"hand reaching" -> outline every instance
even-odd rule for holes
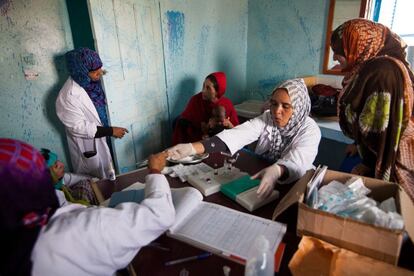
[[[260,185],[257,191],[258,197],[261,198],[266,198],[271,195],[272,192],[274,188],[276,182],[282,175],[282,170],[280,166],[276,164],[274,164],[270,166],[263,169],[250,178],[253,179],[261,179]]]
[[[168,153],[165,151],[159,153],[150,155],[149,159],[148,160],[148,168],[151,169],[156,170],[161,172],[164,168],[166,164],[166,158],[168,157]]]
[[[196,154],[196,151],[192,144],[193,143],[187,143],[183,144],[178,144],[168,149],[167,148],[168,155],[171,159],[176,160],[178,160],[186,157],[192,155]]]
[[[116,138],[124,138],[122,137],[126,134],[124,133],[128,133],[128,130],[126,128],[118,127],[112,127],[113,132],[112,136]]]

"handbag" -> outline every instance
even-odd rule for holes
[[[311,111],[312,115],[318,116],[320,117],[337,116],[337,107],[338,97],[340,90],[331,86],[322,84],[317,84],[312,87],[310,95],[311,103]]]

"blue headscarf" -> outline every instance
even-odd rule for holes
[[[89,72],[96,70],[102,67],[102,62],[98,54],[94,51],[87,48],[79,48],[73,50],[66,53],[66,57],[67,65],[69,73],[73,80],[81,86],[86,91],[93,103],[97,111],[101,121],[104,126],[108,126],[108,120],[106,110],[106,100],[104,92],[100,81],[92,81],[88,75]]]
[[[46,162],[47,167],[50,168],[58,161],[58,157],[56,153],[53,152],[48,149],[42,148],[40,151]],[[63,178],[61,179],[57,179],[52,170],[50,170],[51,175],[54,182],[57,182],[55,183],[54,184],[55,188],[61,190],[64,183],[63,182]]]

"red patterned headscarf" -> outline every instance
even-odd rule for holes
[[[354,19],[344,23],[333,32],[331,39],[331,46],[335,54],[345,57],[348,66],[342,70],[346,73],[343,82],[343,88],[339,100],[339,119],[342,130],[358,144],[361,156],[368,165],[368,162],[376,178],[398,182],[406,191],[414,202],[414,122],[413,99],[414,76],[406,59],[406,45],[401,38],[384,25],[364,19]],[[379,70],[375,71],[378,67],[372,69],[372,64],[385,66]],[[400,70],[390,69],[390,64],[395,64]]]
[[[47,167],[44,159],[40,152],[28,144],[14,139],[0,138],[0,240],[1,242],[0,275],[22,275],[30,274],[31,264],[30,259],[31,251],[35,243],[42,225],[46,224],[49,218],[59,206],[49,171]]]
[[[347,66],[341,71],[346,72],[343,81],[344,90],[349,83],[355,76],[363,63],[375,57],[387,55],[397,59],[404,63],[408,70],[412,81],[414,81],[414,77],[410,71],[409,64],[406,59],[406,53],[405,51],[407,46],[404,41],[387,27],[381,24],[365,19],[358,18],[347,21],[334,30],[331,37],[331,47],[334,53],[344,56],[347,62]]]

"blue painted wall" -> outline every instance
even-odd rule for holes
[[[284,79],[299,76],[321,73],[326,17],[328,10],[328,0],[213,0],[209,1],[195,0],[160,0],[155,2],[160,4],[160,15],[164,61],[166,96],[170,117],[174,118],[182,111],[190,97],[201,90],[203,80],[207,74],[217,70],[226,71],[228,78],[228,87],[226,95],[236,104],[248,98],[260,98],[270,92],[275,84]],[[55,150],[67,165],[69,158],[64,129],[55,114],[55,100],[62,85],[68,76],[62,56],[67,51],[74,48],[65,0],[0,0],[0,41],[2,48],[0,55],[0,136],[21,139],[33,144],[37,147],[49,147]],[[33,80],[27,80],[24,75],[25,69],[39,75]],[[161,130],[167,137],[171,128]],[[138,74],[152,73],[147,70]]]
[[[123,139],[112,139],[113,150],[116,166],[119,172],[126,172],[136,168],[136,164],[141,162],[152,153],[164,150],[169,139],[168,132],[169,121],[165,82],[164,64],[159,6],[158,2],[154,0],[120,0],[116,1],[108,0],[88,0],[92,22],[92,29],[95,36],[96,46],[104,65],[108,72],[103,78],[103,83],[107,97],[110,124],[114,126],[121,126],[127,128],[129,132]]]
[[[326,25],[329,4],[329,0],[250,0],[248,7],[249,12],[248,29],[247,76],[246,97],[261,99],[267,96],[280,81],[297,76],[320,74],[322,70]]]
[[[63,126],[58,119],[55,112],[55,100],[60,89],[67,76],[65,65],[61,56],[73,46],[66,6],[64,0],[38,0],[34,1],[24,0],[0,0],[0,43],[1,47],[0,56],[0,137],[9,137],[26,141],[37,147],[48,147],[57,152],[60,158],[67,164],[69,159]],[[35,80],[26,80],[25,72],[34,76]]]
[[[227,87],[226,96],[232,99],[234,103],[238,103],[245,98],[244,93],[246,82],[247,35],[248,19],[248,0],[212,0],[208,1],[180,0],[160,0],[164,50],[167,94],[171,117],[174,118],[182,112],[190,97],[200,91],[205,77],[210,73],[216,71],[224,71],[227,75]]]

